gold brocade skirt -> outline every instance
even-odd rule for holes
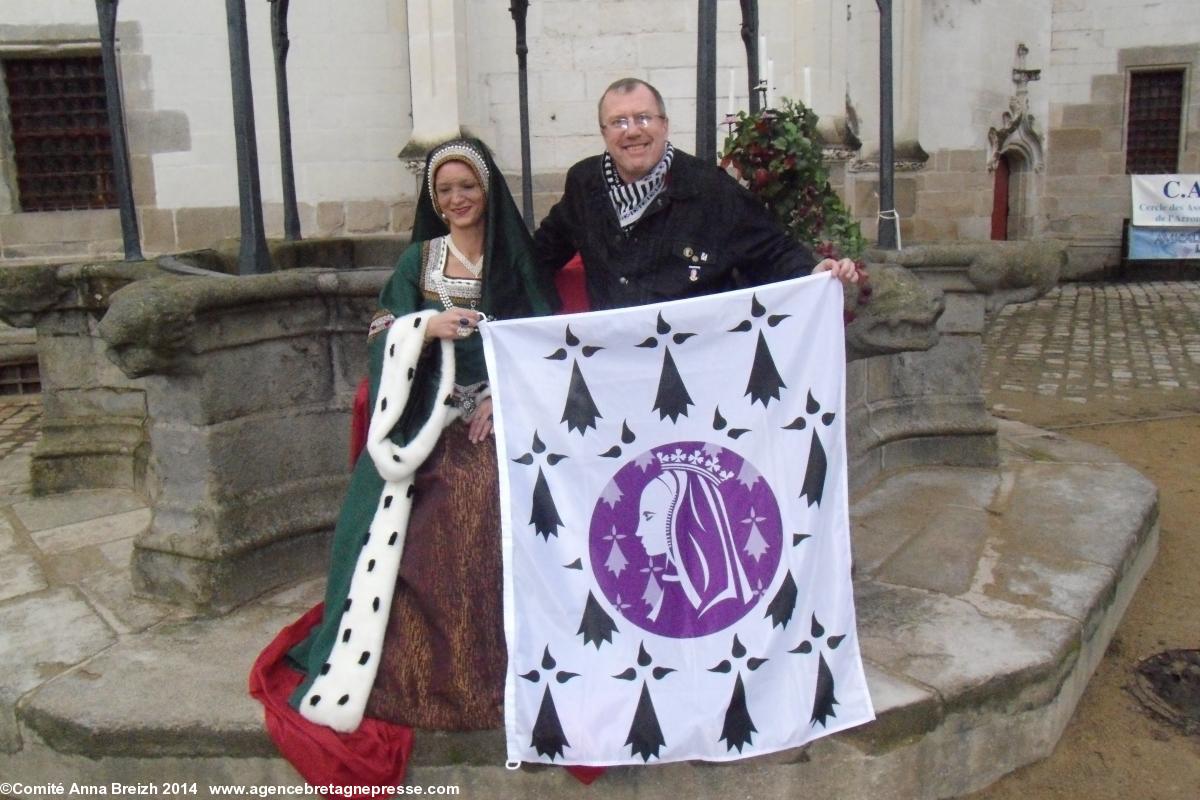
[[[416,491],[377,677],[366,710],[368,716],[421,729],[472,730],[501,727],[506,656],[502,611],[502,568],[499,505],[494,437],[475,445],[468,440],[466,423],[451,423],[415,478]]]

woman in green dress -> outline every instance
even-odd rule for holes
[[[290,706],[308,722],[348,734],[371,720],[422,729],[462,730],[500,727],[506,654],[503,631],[499,508],[490,395],[478,325],[483,318],[507,318],[551,313],[555,291],[535,278],[530,237],[494,161],[481,142],[456,139],[433,148],[428,158],[410,244],[383,290],[369,334],[371,420],[366,447],[357,462],[335,532],[330,573],[320,622],[287,655],[288,665],[303,674],[290,697]],[[268,704],[268,728],[292,763],[309,756],[282,742]]]

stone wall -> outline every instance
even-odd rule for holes
[[[305,236],[404,232],[410,227],[414,179],[396,156],[410,132],[404,3],[393,0],[358,0],[350,4],[292,4],[289,15],[289,81],[297,192]],[[238,233],[238,200],[227,33],[223,8],[197,2],[166,6],[153,0],[126,0],[120,4],[117,31],[133,186],[146,253],[160,253],[207,246]],[[120,224],[116,210],[21,214],[13,183],[11,142],[0,135],[0,259],[92,258],[122,255]],[[80,52],[99,53],[95,3],[90,0],[6,0],[0,30],[0,57]],[[268,237],[282,235],[282,193],[274,75],[269,27],[270,3],[247,3],[262,192]],[[7,105],[0,96],[0,134],[7,116]]]
[[[905,242],[989,237],[993,188],[988,137],[1020,97],[1045,157],[1036,163],[1011,153],[1010,238],[1056,236],[1071,245],[1067,277],[1095,276],[1116,265],[1128,191],[1123,171],[1125,87],[1128,71],[1155,66],[1197,67],[1200,27],[1193,0],[1021,0],[993,3],[926,0],[896,4],[897,209]],[[416,182],[407,162],[396,157],[413,133],[409,58],[412,5],[401,0],[362,0],[345,7],[330,4],[292,4],[289,19],[289,73],[298,198],[304,236],[400,232],[410,224]],[[147,253],[202,247],[237,233],[237,192],[226,37],[223,10],[196,3],[170,9],[152,0],[124,0],[118,25],[134,184]],[[568,165],[603,148],[596,124],[596,100],[609,81],[628,74],[646,78],[663,89],[671,119],[671,139],[685,150],[694,148],[696,6],[667,0],[545,0],[529,6],[529,96],[536,215],[544,214],[557,195]],[[774,68],[776,97],[810,97],[846,160],[836,183],[870,237],[877,219],[878,13],[874,0],[851,0],[836,12],[817,0],[763,0],[759,16]],[[456,48],[457,117],[463,130],[489,141],[507,175],[520,171],[517,59],[508,5],[487,0],[455,0],[450,29]],[[115,254],[119,241],[115,212],[12,215],[11,175],[0,144],[0,259]],[[7,48],[97,47],[94,4],[88,0],[8,0],[0,33],[0,60]],[[267,234],[282,231],[280,175],[267,3],[247,6]],[[748,107],[739,2],[720,0],[718,4],[718,114],[727,110],[729,68],[735,69],[735,109]],[[1181,170],[1200,170],[1200,82],[1190,80]],[[1012,80],[1019,44],[1026,46],[1025,67],[1042,72],[1021,89]]]
[[[1085,95],[1073,84],[1063,85],[1061,95],[1076,101],[1052,104],[1043,204],[1048,234],[1071,243],[1068,277],[1091,275],[1111,269],[1119,262],[1123,220],[1131,216],[1129,176],[1125,174],[1125,117],[1129,72],[1140,68],[1186,67],[1193,79],[1185,82],[1185,120],[1181,140],[1180,173],[1200,173],[1200,83],[1195,79],[1200,63],[1200,21],[1187,26],[1185,13],[1180,19],[1182,29],[1192,28],[1193,44],[1176,46],[1137,47],[1116,51],[1116,64],[1095,68]],[[1060,40],[1081,41],[1080,37],[1066,38],[1072,31],[1064,31]]]

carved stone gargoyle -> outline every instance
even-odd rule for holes
[[[952,268],[965,269],[965,276],[974,289],[985,295],[985,309],[989,319],[1010,303],[1028,302],[1044,294],[1056,284],[1067,259],[1065,244],[1052,240],[1030,241],[993,241],[937,243],[912,246],[900,251],[871,250],[866,257],[869,262],[880,262],[922,270]]]
[[[851,284],[846,291],[847,309],[853,309],[855,318],[846,328],[847,361],[868,357],[908,351],[922,351],[931,349],[938,341],[937,322],[946,307],[941,291],[927,286],[906,268],[894,265],[871,265],[869,284],[871,288],[869,302],[859,303],[861,289]]]

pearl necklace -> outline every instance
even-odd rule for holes
[[[437,294],[445,309],[449,310],[455,306],[450,296],[445,282],[444,273],[446,262],[446,250],[443,248],[440,259],[440,268],[432,275]],[[457,251],[448,234],[442,240],[452,252]],[[478,302],[474,299],[468,299],[470,309],[475,310]],[[482,262],[479,267],[479,272],[482,273]],[[465,260],[459,255],[460,260]]]
[[[445,240],[450,251],[476,279],[482,278],[483,264],[484,257],[482,253],[477,261],[471,261],[461,252],[455,244],[450,234],[446,234]]]

